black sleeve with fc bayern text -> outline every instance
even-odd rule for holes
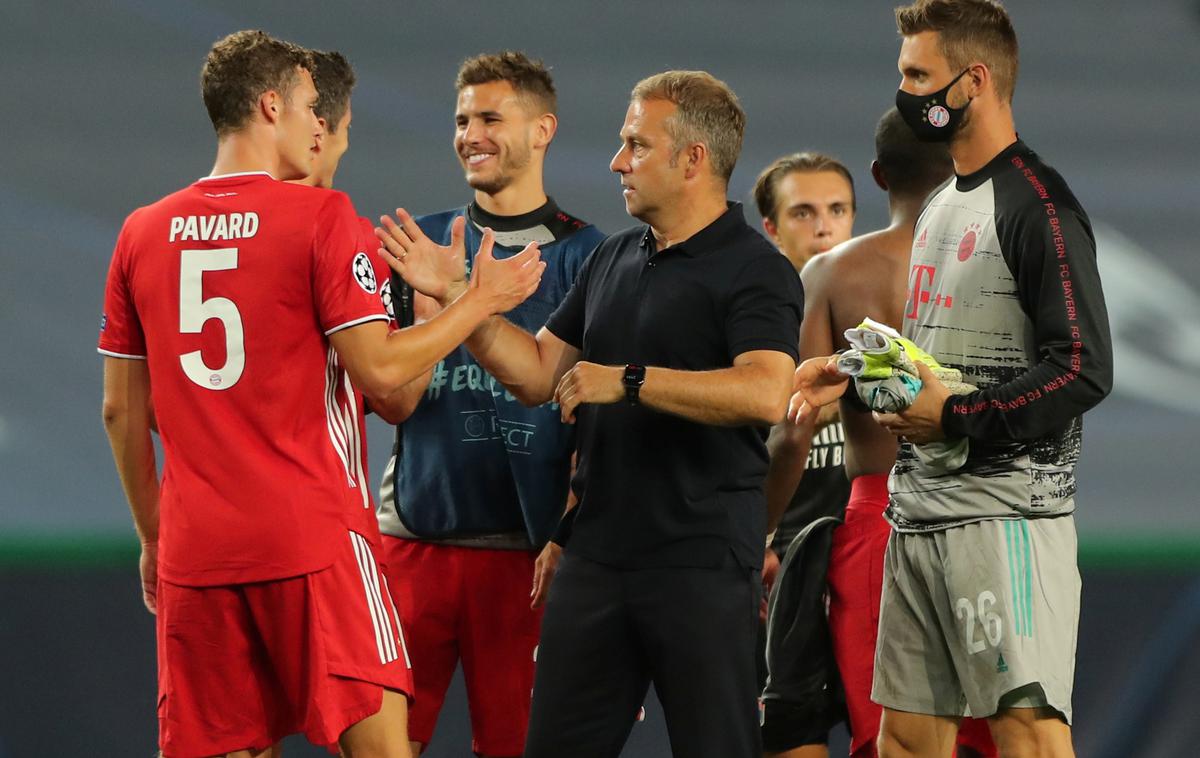
[[[948,399],[943,409],[942,426],[947,435],[989,440],[1033,440],[1061,428],[1101,401],[1112,388],[1112,348],[1105,302],[1097,266],[1095,241],[1088,217],[1060,176],[1029,153],[1011,157],[1011,168],[995,178],[996,227],[1004,257],[1015,281],[1021,307],[1032,323],[1036,360],[1025,373],[1006,383]]]

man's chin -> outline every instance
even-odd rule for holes
[[[475,190],[490,195],[495,195],[507,187],[511,183],[504,177],[474,175],[468,170],[465,175],[465,179],[468,186]]]
[[[295,167],[281,164],[278,168],[278,174],[275,178],[281,181],[298,181],[303,180],[310,176],[311,172],[310,167]]]
[[[653,214],[644,205],[626,200],[626,210],[628,215],[633,218],[644,223],[651,223],[650,216]]]

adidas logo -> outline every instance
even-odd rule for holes
[[[1003,673],[1008,671],[1008,666],[1004,659],[1002,652],[997,659],[996,669],[997,673]]]

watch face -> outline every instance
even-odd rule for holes
[[[643,384],[645,376],[645,367],[630,364],[626,366],[623,378],[627,399],[630,404],[636,404],[638,400],[640,386]]]

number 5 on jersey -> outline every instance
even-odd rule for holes
[[[195,384],[208,390],[225,390],[235,385],[243,373],[245,362],[243,327],[239,311],[233,301],[223,297],[203,299],[203,274],[207,271],[224,271],[237,269],[238,248],[224,248],[208,250],[182,250],[180,262],[180,334],[200,334],[207,320],[218,319],[224,328],[226,353],[225,363],[219,367],[210,367],[205,364],[200,349],[179,356],[184,374]]]

